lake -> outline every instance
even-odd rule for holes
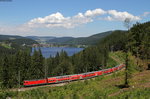
[[[85,48],[81,48],[67,47],[40,47],[42,54],[45,58],[49,58],[51,54],[52,57],[56,57],[55,56],[57,52],[61,52],[62,50],[67,52],[68,56],[71,56],[83,50]],[[32,48],[32,52],[31,55],[33,55],[34,49],[38,50],[38,48]]]

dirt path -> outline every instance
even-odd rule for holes
[[[58,83],[60,84],[55,84],[43,85],[39,86],[27,87],[23,87],[19,89],[20,88],[11,89],[11,91],[23,91],[30,90],[42,87],[47,87],[47,86],[51,87],[62,86],[66,85],[68,83]]]

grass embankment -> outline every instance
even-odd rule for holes
[[[123,51],[119,51],[117,52],[111,52],[109,53],[109,57],[111,57],[115,62],[116,60],[117,64],[120,64],[125,63],[125,53],[121,52]]]
[[[130,80],[130,87],[128,88],[120,88],[120,87],[124,82],[124,71],[119,71],[110,75],[97,77],[97,78],[90,79],[83,81],[72,82],[66,85],[57,87],[44,87],[26,91],[17,93],[18,92],[2,92],[0,93],[0,97],[4,98],[8,97],[8,96],[13,98],[14,99],[20,98],[25,99],[108,99],[106,98],[115,99],[123,99],[127,98],[132,99],[149,99],[150,95],[149,93],[150,91],[150,79],[149,74],[150,76],[150,71],[146,70],[148,71],[139,72],[135,72]],[[116,54],[118,53],[115,53],[116,57],[120,57]]]
[[[117,52],[113,53],[115,52],[110,52],[109,54],[109,58],[107,63],[107,67],[105,68],[110,68],[116,66],[116,65],[125,63],[124,59],[125,61],[125,53],[121,52],[123,51],[119,51]]]
[[[0,46],[2,46],[9,49],[13,48],[9,45],[11,44],[7,44],[4,43],[0,44]]]

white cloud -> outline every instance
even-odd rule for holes
[[[97,8],[99,9],[92,10],[88,10],[84,13],[78,13],[77,15],[70,17],[65,17],[59,12],[52,14],[48,16],[36,18],[29,21],[26,25],[28,25],[30,27],[34,28],[45,27],[49,28],[58,27],[69,28],[73,28],[77,26],[91,22],[93,22],[95,19],[95,17],[99,17],[101,19],[109,21],[123,21],[127,18],[130,18],[132,22],[133,21],[137,21],[141,19],[139,16],[135,16],[127,12],[119,12],[115,10],[111,10],[105,11],[103,9]],[[106,15],[106,17],[102,17],[102,15]]]
[[[19,25],[21,26],[0,26],[0,33],[7,35],[15,34],[16,35],[24,35],[22,36],[27,35],[28,35],[34,31],[34,29],[28,28],[30,27],[23,25]]]
[[[113,17],[109,16],[108,16],[104,18],[99,18],[102,20],[113,21],[114,21]]]
[[[88,17],[99,16],[97,15],[102,15],[106,13],[107,12],[103,10],[99,8],[100,9],[90,10],[86,11],[84,15]]]
[[[127,12],[119,12],[115,10],[108,10],[107,13],[112,16],[109,16],[105,19],[108,19],[110,21],[115,20],[119,21],[123,21],[127,18],[131,19],[131,21],[137,21],[142,19],[138,16],[135,16]]]
[[[37,27],[57,27],[62,26],[63,27],[67,27],[68,23],[68,22],[70,19],[70,17],[66,17],[66,19],[61,13],[57,12],[58,13],[52,14],[43,18],[41,18],[41,17],[30,20],[26,25],[30,26],[28,27],[34,27],[32,28]]]
[[[105,13],[106,12],[101,9],[96,9],[94,10],[89,10],[84,13],[84,14],[82,13],[78,13],[77,15],[70,17],[65,17],[59,12],[50,15],[42,18],[41,17],[33,19],[28,22],[27,22],[26,26],[27,25],[30,27],[36,28],[37,27],[46,27],[50,28],[55,27],[73,28],[79,25],[89,23],[87,22],[92,22],[94,17],[99,16],[97,15],[101,15]]]

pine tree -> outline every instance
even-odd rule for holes
[[[128,62],[129,64],[129,59],[128,54],[131,49],[129,45],[130,45],[129,42],[130,38],[129,40],[128,38],[127,42],[126,46],[127,44],[126,49],[126,58],[125,63],[126,61],[125,66],[126,64],[125,69],[125,80],[124,87],[129,87],[129,66]],[[128,36],[130,33],[130,29],[129,31],[131,24],[131,19],[127,18],[124,20],[124,25],[128,30]]]
[[[39,60],[36,58],[40,58],[38,57],[38,53],[35,49],[34,52],[31,58],[31,66],[30,71],[31,75],[30,79],[36,79],[40,76],[38,74],[39,72],[38,68],[38,64]]]
[[[9,83],[10,85],[9,80],[10,82],[10,76],[9,72],[10,74],[9,69],[9,62],[7,56],[5,56],[3,61],[2,70],[2,86],[6,88],[9,88],[10,87]]]
[[[22,57],[23,61],[22,59],[23,63],[23,67],[22,71],[23,73],[22,77],[22,81],[25,80],[29,79],[31,75],[31,73],[29,71],[31,67],[31,57],[29,52],[25,51],[23,53],[23,57],[22,55],[23,59]]]
[[[31,66],[30,70],[32,77],[31,75],[31,79],[37,79],[44,78],[45,73],[44,72],[44,57],[42,55],[41,50],[38,51],[34,50],[34,53],[31,59]]]
[[[44,69],[44,65],[45,61],[44,62],[45,59],[42,54],[41,49],[39,49],[39,67],[38,67],[40,70],[40,77],[44,77],[45,75]]]

